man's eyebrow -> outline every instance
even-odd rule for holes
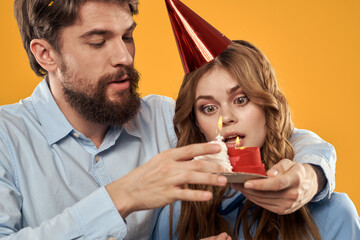
[[[86,32],[79,37],[83,38],[87,38],[94,35],[108,35],[112,34],[112,31],[104,29],[98,29],[96,28],[91,30],[87,32]],[[137,25],[136,21],[135,23],[134,21],[131,26],[128,28],[127,28],[126,32],[133,30]]]
[[[111,34],[111,31],[102,29],[93,29],[91,30],[87,32],[86,32],[79,37],[83,38],[87,38],[94,35],[107,35]]]

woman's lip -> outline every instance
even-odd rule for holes
[[[230,132],[223,135],[223,136],[225,140],[229,137],[234,136],[235,139],[237,135],[238,136],[242,138],[246,137],[245,136],[245,134],[238,132]]]
[[[245,142],[245,138],[243,138],[243,140],[242,138],[238,144],[235,143],[237,142],[225,142],[225,143],[228,148],[232,148],[236,146],[237,147],[241,147],[243,146]]]

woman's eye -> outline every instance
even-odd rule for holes
[[[234,103],[240,105],[244,105],[249,101],[248,97],[244,96],[245,97],[239,97],[235,99]]]
[[[208,105],[210,106],[206,106],[202,107],[202,111],[205,113],[212,113],[216,111],[217,109],[217,107],[213,105]]]

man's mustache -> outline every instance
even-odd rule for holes
[[[128,78],[131,82],[136,81],[139,79],[139,74],[135,68],[131,67],[123,67],[116,72],[112,74],[108,74],[103,76],[100,78],[100,82],[103,84],[107,84],[112,82],[117,81],[127,75],[128,76],[127,80]]]

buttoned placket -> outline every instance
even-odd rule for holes
[[[92,173],[96,181],[99,185],[100,186],[104,186],[110,183],[111,183],[111,179],[106,170],[100,153],[92,141],[88,138],[79,133],[74,130],[72,134],[76,139],[89,154],[90,154],[92,163],[91,162],[92,168]]]

